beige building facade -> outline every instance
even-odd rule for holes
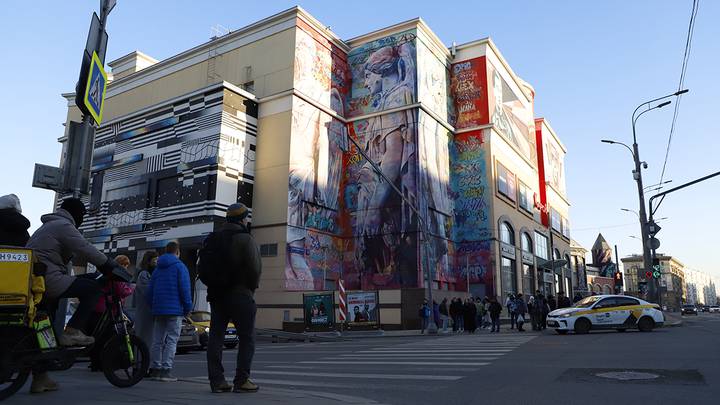
[[[303,295],[309,292],[335,291],[341,279],[349,290],[379,290],[380,318],[385,327],[414,327],[427,282],[436,290],[436,297],[502,295],[541,289],[547,294],[575,291],[569,233],[569,207],[564,180],[564,147],[546,120],[534,118],[534,89],[517,76],[489,38],[449,48],[418,18],[344,41],[300,7],[292,8],[160,61],[137,51],[109,63],[112,72],[106,98],[104,123],[97,129],[92,192],[87,203],[96,210],[84,231],[94,244],[108,253],[129,253],[139,263],[143,251],[160,248],[170,240],[181,240],[184,258],[192,272],[202,238],[222,223],[223,209],[238,200],[252,207],[252,232],[263,254],[263,275],[256,296],[259,328],[288,328],[304,318]],[[68,122],[81,120],[72,94],[64,94],[68,101]],[[195,298],[199,308],[206,308],[202,285],[198,285]],[[567,260],[565,265],[548,266],[554,260]],[[433,279],[423,279],[427,267]]]

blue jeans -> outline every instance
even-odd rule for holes
[[[171,370],[173,366],[177,343],[179,339],[183,316],[155,316],[153,322],[153,341],[151,349],[151,368],[156,369],[160,369]]]

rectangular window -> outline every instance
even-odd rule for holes
[[[523,264],[522,267],[523,271],[522,275],[523,279],[523,294],[527,295],[528,297],[534,293],[534,279],[536,271],[534,267],[527,264]]]
[[[497,162],[497,184],[498,192],[503,195],[509,198],[513,201],[516,201],[517,189],[516,179],[515,174],[511,172],[507,169],[501,164]]]
[[[505,297],[508,293],[517,294],[517,282],[515,260],[508,259],[502,256],[501,261],[502,290],[503,290],[502,296]]]
[[[540,233],[536,232],[535,235],[535,255],[540,258],[547,260],[549,259],[548,250],[548,240],[546,236]]]
[[[261,257],[276,257],[277,255],[277,243],[272,243],[274,244],[262,244],[260,245],[260,249]]]
[[[519,206],[524,210],[529,213],[533,213],[533,201],[531,189],[524,184],[520,181],[518,186],[519,190]]]
[[[559,212],[554,209],[551,209],[551,219],[552,229],[558,232],[562,232],[561,221],[561,217],[559,213]]]
[[[568,238],[570,238],[570,229],[569,220],[563,217],[561,217],[562,235]]]

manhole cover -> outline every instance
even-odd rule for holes
[[[613,372],[607,372],[595,374],[596,376],[604,378],[618,380],[622,381],[643,380],[650,380],[655,379],[660,377],[660,375],[651,373],[640,372],[636,371],[615,371]]]

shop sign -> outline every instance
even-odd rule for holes
[[[503,256],[511,259],[515,259],[516,257],[515,247],[512,245],[500,242],[500,247],[501,255]]]

